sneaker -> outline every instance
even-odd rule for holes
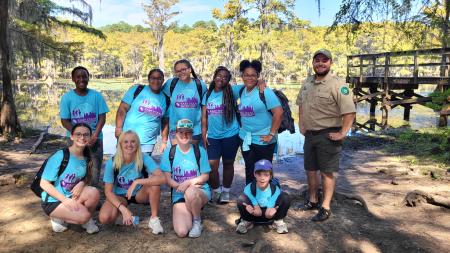
[[[330,217],[331,213],[331,210],[321,207],[319,210],[319,211],[311,220],[315,222],[325,221],[326,220]]]
[[[221,196],[222,192],[217,192],[213,191],[213,193],[212,197],[210,201],[212,203],[219,203]]]
[[[319,205],[320,204],[316,203],[310,201],[308,201],[305,203],[297,205],[295,209],[302,211],[306,211],[319,209]]]
[[[88,234],[93,234],[99,232],[99,229],[94,220],[91,218],[88,222],[80,226],[85,229]]]
[[[193,225],[190,231],[189,230],[189,234],[188,236],[192,238],[196,238],[200,237],[200,236],[202,232],[202,226],[200,221],[195,221],[194,220]]]
[[[252,227],[253,229],[253,223],[251,222],[246,221],[242,219],[241,219],[236,229],[236,232],[240,234],[244,234],[248,232]]]
[[[230,201],[230,193],[228,192],[222,192],[219,199],[219,203],[229,203]]]
[[[67,224],[64,220],[56,218],[50,218],[52,229],[54,232],[58,233],[66,231],[68,228],[67,229]]]
[[[152,233],[156,235],[157,234],[162,234],[164,231],[159,217],[154,217],[156,218],[150,218],[149,221],[148,226],[152,231]]]
[[[274,225],[276,229],[277,233],[282,234],[288,233],[288,231],[287,224],[282,220],[284,219],[279,219],[281,220],[276,220],[274,221]]]

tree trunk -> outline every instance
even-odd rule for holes
[[[1,64],[3,88],[2,101],[0,112],[0,128],[4,136],[6,136],[11,139],[16,137],[17,133],[20,129],[19,125],[14,101],[13,92],[11,73],[12,62],[11,57],[11,43],[9,35],[8,25],[9,17],[8,12],[9,8],[10,0],[2,0],[0,3],[0,41],[2,56],[2,60]]]
[[[158,52],[159,68],[164,71],[164,39],[164,34],[162,34],[161,37],[158,42]]]

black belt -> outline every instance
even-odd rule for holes
[[[319,130],[308,130],[307,129],[306,134],[317,135],[329,133],[335,132],[339,132],[341,129],[341,127],[330,127],[332,128],[327,128]]]

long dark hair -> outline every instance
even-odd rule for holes
[[[86,160],[86,176],[84,181],[88,184],[90,183],[93,177],[94,171],[93,172],[94,169],[93,162],[91,158],[91,151],[88,145],[87,147],[87,144],[83,150],[83,156]],[[71,135],[73,135],[75,131],[78,127],[84,127],[88,129],[90,133],[91,134],[92,134],[92,130],[90,126],[88,124],[84,123],[78,123],[74,125],[71,130]]]
[[[236,115],[235,114],[235,113],[237,109],[236,99],[234,98],[230,83],[231,77],[231,73],[226,67],[220,66],[216,68],[216,69],[213,76],[213,79],[210,84],[206,97],[208,98],[215,87],[215,81],[214,81],[217,75],[220,71],[226,71],[228,75],[228,77],[226,80],[226,84],[223,88],[223,95],[222,104],[224,105],[224,109],[223,120],[228,124],[232,123],[233,120]]]
[[[174,71],[176,66],[176,65],[181,64],[181,63],[187,65],[191,70],[192,75],[194,79],[198,79],[198,77],[194,70],[194,69],[191,64],[187,59],[183,59],[176,61],[174,65]]]

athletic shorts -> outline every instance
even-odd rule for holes
[[[333,141],[328,138],[329,133],[338,132],[341,128],[328,128],[323,130],[315,131],[307,131],[305,135],[304,152],[304,166],[305,170],[310,171],[315,171],[319,170],[326,173],[337,172],[339,169],[339,165],[340,155],[342,148],[342,141]]]
[[[59,201],[55,201],[57,202],[41,202],[41,206],[46,214],[49,216],[60,204],[63,204]]]
[[[220,139],[218,139],[208,138],[208,141],[209,145],[207,149],[208,157],[209,160],[218,160],[222,157],[223,160],[235,160],[236,155],[238,149],[240,145],[240,139],[238,134],[231,137]]]

